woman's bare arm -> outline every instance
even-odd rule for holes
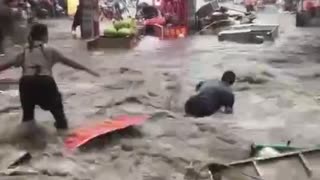
[[[8,69],[11,67],[15,66],[16,67],[20,66],[22,61],[23,55],[23,53],[22,53],[18,55],[12,59],[3,61],[0,61],[0,72]]]
[[[66,57],[59,52],[55,50],[53,51],[55,52],[53,52],[56,59],[56,61],[60,62],[72,68],[85,71],[94,76],[100,76],[99,73],[96,72],[81,64],[71,59]]]

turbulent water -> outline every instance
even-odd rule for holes
[[[217,37],[207,35],[190,37],[173,41],[162,41],[146,36],[135,49],[126,51],[120,50],[113,50],[101,52],[87,52],[83,41],[72,39],[69,31],[70,21],[66,20],[49,21],[51,43],[67,55],[101,72],[102,78],[94,78],[89,75],[58,65],[55,69],[55,77],[64,96],[65,107],[72,128],[120,114],[136,114],[145,113],[153,115],[153,119],[137,129],[141,133],[128,133],[115,135],[110,138],[100,140],[88,147],[90,151],[65,156],[59,139],[55,138],[54,130],[52,126],[53,120],[50,114],[37,110],[37,121],[48,130],[48,138],[49,144],[45,150],[46,156],[36,151],[30,166],[42,172],[45,170],[55,178],[63,176],[81,179],[136,179],[183,179],[185,168],[191,162],[203,164],[208,161],[227,161],[247,158],[250,143],[283,143],[290,139],[297,146],[313,146],[320,143],[318,118],[320,113],[318,102],[319,74],[320,35],[318,28],[296,28],[293,14],[278,14],[274,7],[258,14],[258,21],[263,22],[280,24],[280,37],[274,42],[267,42],[261,45],[240,44],[229,42],[218,42]],[[224,70],[233,70],[239,78],[234,88],[236,95],[235,111],[233,115],[226,115],[219,113],[211,117],[196,119],[184,117],[183,110],[183,103],[194,91],[195,84],[200,80],[219,78]],[[1,129],[3,139],[12,132],[20,118],[18,94],[5,91],[1,93],[0,118],[3,122]],[[0,77],[19,78],[19,70],[10,70],[1,74]],[[10,49],[9,56],[15,53]]]

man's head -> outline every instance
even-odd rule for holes
[[[46,25],[45,24],[37,23],[38,24],[34,24],[31,28],[30,34],[29,34],[32,41],[38,41],[47,42],[48,40],[48,29]]]
[[[232,85],[234,84],[236,77],[235,73],[232,71],[225,71],[223,74],[222,79],[221,77],[221,81],[226,83],[231,86]]]

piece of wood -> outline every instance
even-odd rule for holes
[[[31,168],[23,167],[17,167],[15,168],[8,169],[6,170],[0,171],[0,174],[6,176],[15,176],[32,175],[38,175],[39,173],[39,172]]]
[[[136,36],[128,37],[109,37],[101,36],[99,37],[94,39],[87,42],[87,48],[88,50],[101,49],[117,48],[120,49],[130,49],[134,47],[138,44],[139,40]]]
[[[5,170],[12,167],[19,165],[19,164],[29,160],[31,159],[31,154],[26,151],[22,151],[12,147],[2,147],[0,150],[0,170]]]
[[[261,172],[258,166],[256,161],[252,161],[254,167],[259,177],[263,177],[262,176]]]
[[[277,156],[269,157],[261,157],[250,159],[232,162],[228,164],[222,168],[217,168],[216,163],[208,164],[208,166],[209,170],[213,173],[224,175],[228,176],[228,168],[232,171],[238,172],[246,176],[252,176],[251,178],[257,179],[260,177],[253,177],[252,175],[244,174],[243,170],[242,169],[249,167],[255,168],[257,172],[262,172],[258,175],[260,176],[264,174],[263,172],[265,165],[269,167],[269,169],[274,161],[276,165],[277,164],[276,162],[284,161],[288,159],[290,160],[295,159],[300,161],[298,166],[300,167],[298,168],[304,168],[303,172],[307,172],[305,174],[301,174],[301,178],[305,178],[309,179],[310,177],[315,178],[320,177],[314,174],[312,173],[317,171],[312,171],[312,168],[317,168],[317,165],[313,163],[314,164],[309,164],[309,162],[303,157],[315,153],[320,153],[320,148],[313,148],[315,149],[310,149],[297,151],[288,153],[284,153]],[[289,173],[287,178],[285,179],[289,179],[297,175],[295,172],[299,169],[295,169],[288,164],[286,168],[291,169],[295,173],[291,174]],[[274,169],[274,173],[278,173],[282,170],[280,169]],[[259,163],[259,170],[257,170],[257,165],[256,167],[255,162]],[[283,173],[285,174],[285,172],[281,172]],[[270,178],[270,173],[269,176]]]
[[[307,173],[309,177],[312,176],[312,171],[308,162],[304,157],[302,153],[299,153],[298,155],[300,160],[303,165],[303,166],[307,172]]]
[[[81,27],[80,25],[81,31],[81,37],[84,39],[88,39],[93,37],[96,35],[95,28],[95,22],[94,22],[96,14],[97,14],[97,9],[94,7],[96,7],[98,2],[94,0],[80,0],[80,2],[82,9],[81,9],[82,11],[81,16],[82,14],[81,21]]]

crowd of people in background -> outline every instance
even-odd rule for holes
[[[0,0],[0,56],[4,56],[5,52],[4,43],[5,37],[13,35],[15,31],[14,27],[16,22],[24,21],[30,24],[32,24],[35,18],[41,19],[49,17],[53,18],[54,17],[60,17],[66,15],[66,10],[67,6],[65,0]]]

